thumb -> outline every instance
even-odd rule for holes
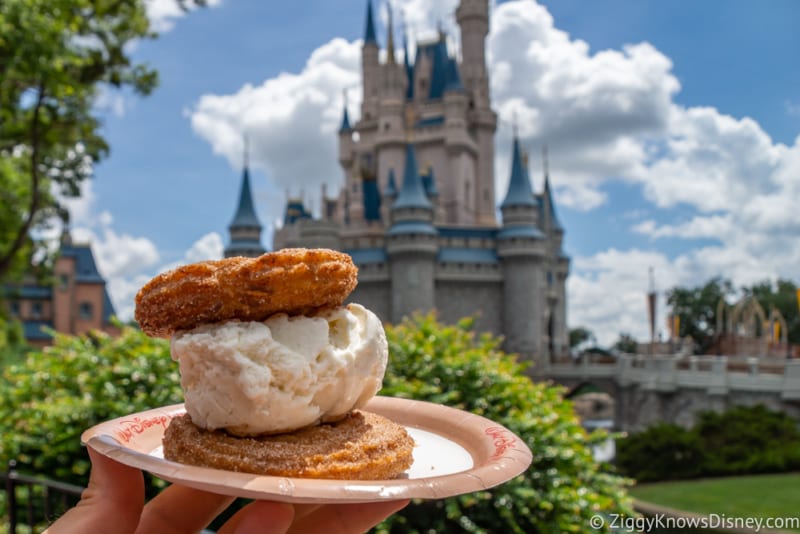
[[[113,528],[115,532],[126,533],[135,531],[144,505],[144,479],[140,470],[119,463],[97,452],[92,447],[87,447],[92,466],[88,488],[82,494],[80,502],[46,530],[47,534],[65,534],[108,531]]]

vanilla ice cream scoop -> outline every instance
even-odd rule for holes
[[[239,436],[286,432],[317,423],[340,419],[352,410],[364,406],[381,387],[388,359],[388,347],[383,326],[376,316],[361,305],[350,304],[311,317],[277,314],[262,322],[243,322],[236,320],[200,326],[191,330],[176,333],[171,340],[171,355],[179,364],[186,409],[195,425],[208,429],[222,429]]]

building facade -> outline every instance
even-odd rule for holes
[[[462,0],[455,13],[461,34],[460,60],[448,50],[445,33],[428,42],[418,42],[413,62],[404,37],[401,54],[396,51],[390,12],[386,36],[386,59],[381,62],[372,6],[368,1],[362,54],[363,94],[360,118],[353,125],[345,108],[339,134],[339,162],[346,179],[336,198],[328,198],[324,191],[320,218],[314,218],[298,199],[289,199],[283,226],[274,233],[274,249],[297,246],[334,248],[349,253],[359,268],[359,284],[351,298],[374,310],[384,321],[395,322],[417,311],[436,310],[443,321],[454,321],[466,316],[475,316],[477,329],[504,336],[505,349],[544,363],[568,349],[565,285],[570,263],[562,248],[564,231],[556,215],[546,168],[541,193],[533,192],[526,155],[514,135],[510,183],[498,210],[494,181],[494,139],[498,117],[492,109],[484,45],[489,27],[489,0]]]
[[[6,287],[6,295],[11,314],[21,322],[26,340],[32,346],[41,347],[49,345],[53,339],[50,330],[70,334],[81,334],[94,330],[117,335],[120,329],[112,321],[115,311],[107,290],[105,281],[98,271],[90,245],[86,243],[75,244],[67,233],[62,237],[59,253],[54,265],[52,283],[44,284],[29,281]]]

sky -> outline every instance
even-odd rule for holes
[[[492,3],[487,51],[493,106],[499,117],[495,172],[498,199],[503,197],[508,180],[513,115],[517,118],[520,143],[531,155],[530,172],[535,190],[542,190],[541,149],[548,146],[550,177],[572,267],[567,283],[569,326],[590,328],[600,344],[610,345],[622,332],[644,341],[649,337],[646,303],[650,270],[659,296],[658,327],[665,330],[666,293],[672,287],[695,287],[718,275],[741,286],[779,277],[800,282],[800,132],[799,3],[794,0],[703,2],[693,0],[516,0]],[[124,92],[102,91],[95,105],[112,152],[84,186],[82,198],[69,201],[73,238],[90,242],[120,318],[131,319],[135,292],[153,275],[179,264],[221,257],[239,194],[245,134],[249,141],[251,181],[266,248],[271,248],[271,231],[282,217],[286,194],[303,195],[316,207],[322,182],[333,192],[344,180],[336,158],[337,130],[346,100],[351,119],[358,118],[360,98],[360,52],[367,0],[280,2],[253,0],[211,0],[209,7],[182,14],[171,0],[147,0],[150,18],[161,37],[134,44],[131,55],[159,70],[161,84],[151,96],[141,97]],[[405,22],[412,45],[443,27],[455,51],[459,37],[453,14],[459,0],[392,0]],[[386,2],[373,0],[379,18],[378,41],[385,43]]]

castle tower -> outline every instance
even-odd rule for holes
[[[554,356],[560,356],[569,349],[569,335],[566,320],[566,279],[569,273],[570,260],[563,251],[563,244],[564,230],[557,216],[551,190],[548,163],[547,148],[543,147],[543,163],[544,185],[541,196],[540,225],[548,240],[549,247],[547,269],[545,275],[548,314],[545,324],[546,332],[547,352]]]
[[[491,224],[495,222],[494,157],[494,136],[497,125],[497,116],[491,108],[491,99],[485,53],[485,42],[489,29],[489,0],[461,0],[456,12],[456,19],[461,31],[462,52],[461,73],[468,100],[470,126],[474,133],[478,149],[478,155],[475,193],[475,217],[479,224]]]
[[[560,353],[567,344],[564,285],[570,264],[562,249],[563,231],[556,215],[548,176],[542,194],[534,191],[523,152],[515,131],[509,185],[500,207],[502,221],[498,218],[494,180],[496,115],[492,109],[485,49],[491,3],[487,0],[460,0],[456,14],[461,33],[462,51],[451,50],[443,31],[436,38],[417,42],[413,57],[410,53],[405,29],[402,36],[403,60],[395,55],[394,13],[389,9],[385,40],[386,60],[380,60],[372,0],[368,0],[362,57],[364,98],[359,119],[352,122],[345,103],[339,135],[339,160],[345,181],[322,220],[315,220],[300,207],[292,211],[301,215],[287,219],[274,236],[275,248],[327,243],[351,255],[359,270],[359,283],[350,298],[371,308],[383,321],[396,322],[414,312],[436,309],[441,319],[449,322],[473,315],[477,331],[502,335],[507,349],[541,361],[534,372],[542,373],[549,354]]]
[[[364,39],[362,50],[362,85],[363,93],[361,119],[367,121],[375,121],[378,111],[379,89],[380,74],[379,53],[379,49],[376,37],[375,26],[372,4],[372,0],[367,0],[367,9]]]
[[[261,243],[261,235],[262,227],[254,209],[248,169],[247,157],[245,154],[245,161],[237,210],[233,219],[229,226],[230,242],[224,251],[225,257],[239,256],[254,257],[264,254],[265,250]]]
[[[545,367],[549,359],[542,357],[545,303],[542,292],[544,287],[544,263],[546,252],[545,236],[536,225],[539,204],[533,193],[528,174],[524,164],[521,149],[515,132],[513,146],[511,175],[507,193],[501,205],[503,224],[498,236],[497,252],[502,264],[503,274],[503,320],[505,331],[505,349],[537,360],[536,373]]]
[[[392,224],[386,235],[386,251],[391,264],[390,270],[391,288],[391,321],[398,322],[404,317],[416,311],[429,311],[435,307],[434,291],[435,261],[438,248],[437,243],[437,232],[433,225],[433,206],[428,198],[422,181],[419,175],[414,145],[410,142],[406,145],[406,154],[401,189],[391,209]]]
[[[485,40],[489,31],[489,0],[461,0],[456,12],[456,19],[461,31],[462,53],[462,71],[464,79],[464,84],[476,108],[486,108],[490,107],[489,83],[485,55]]]

